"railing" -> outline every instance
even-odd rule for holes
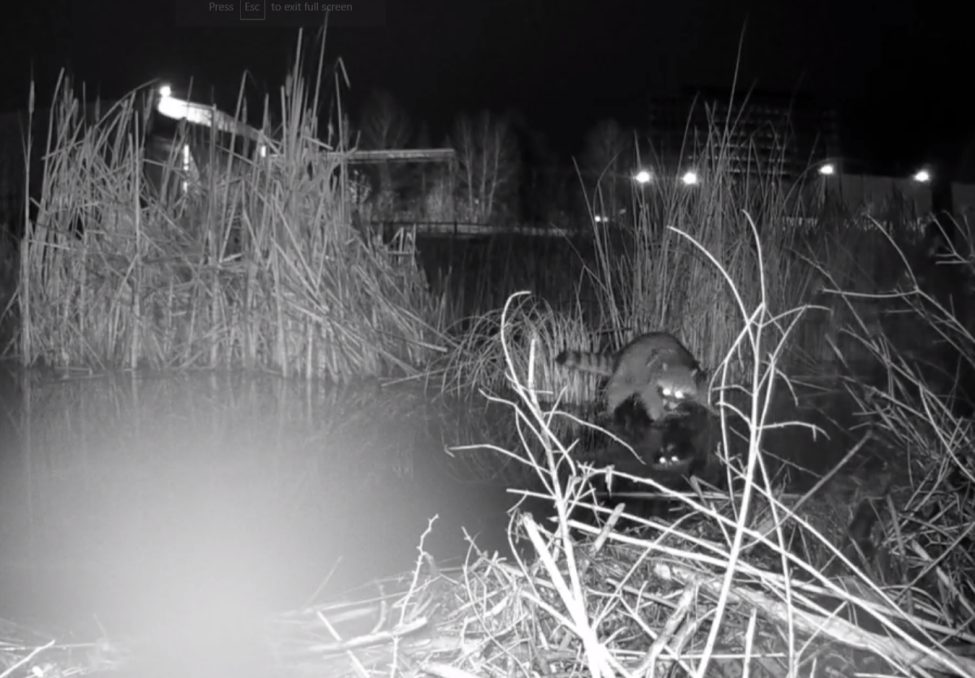
[[[591,238],[593,234],[591,227],[569,229],[546,225],[506,224],[494,224],[404,220],[402,221],[371,221],[367,224],[377,231],[381,229],[388,237],[400,230],[411,231],[418,235],[448,237],[462,239],[503,235],[515,235],[542,238]],[[799,230],[807,230],[817,227],[819,219],[812,217],[795,217],[787,216],[783,218],[785,226]],[[866,215],[854,215],[847,225],[851,227],[872,228],[873,221]],[[927,215],[908,220],[916,227],[920,227],[927,223]],[[609,226],[610,230],[618,230],[617,226]],[[882,223],[883,219],[875,216]]]
[[[550,226],[535,226],[519,224],[507,225],[502,225],[456,222],[389,221],[369,222],[373,228],[381,228],[387,233],[394,232],[401,229],[411,230],[420,235],[434,235],[449,236],[457,238],[470,238],[497,235],[519,235],[537,237],[568,238],[588,234],[587,230],[573,230]]]

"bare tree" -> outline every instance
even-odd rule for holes
[[[468,218],[483,223],[506,211],[511,211],[517,194],[520,159],[518,144],[507,116],[496,117],[485,110],[474,121],[465,115],[458,118],[451,136],[451,142],[457,154],[457,188],[460,198],[466,205]]]
[[[581,163],[586,187],[596,213],[612,220],[617,219],[629,192],[630,175],[633,170],[633,139],[615,120],[609,119],[598,122],[589,132]]]
[[[531,222],[553,222],[565,228],[566,224],[561,214],[563,205],[559,205],[566,197],[567,184],[564,180],[565,174],[560,166],[559,159],[546,135],[536,130],[525,130],[526,161],[532,172],[522,179],[525,196],[525,207]],[[577,179],[571,189],[578,192],[578,184]],[[574,172],[571,178],[576,179]]]
[[[360,146],[367,150],[395,150],[407,147],[413,135],[413,127],[408,112],[389,92],[382,90],[374,90],[363,108],[360,123]],[[408,187],[409,181],[409,173],[404,165],[385,162],[377,164],[378,200],[383,203],[392,203],[393,197]]]
[[[407,111],[389,92],[382,90],[375,90],[370,96],[363,109],[360,126],[362,147],[372,150],[387,150],[405,148],[412,137],[413,129],[410,117]]]

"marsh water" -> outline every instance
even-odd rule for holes
[[[457,445],[505,444],[504,417],[489,416],[476,402],[449,404],[410,384],[337,388],[268,376],[211,373],[179,375],[68,375],[13,369],[0,372],[0,539],[0,618],[70,625],[98,636],[164,639],[167,657],[203,643],[208,658],[217,644],[246,638],[267,615],[300,607],[315,596],[322,602],[372,580],[412,570],[421,546],[441,565],[460,564],[469,553],[468,535],[481,550],[510,556],[507,512],[518,498],[506,490],[517,473],[486,450],[446,450]],[[823,427],[830,435],[813,438],[805,428],[778,429],[769,435],[766,447],[813,471],[811,478],[831,468],[853,445],[853,406],[824,390],[821,397],[805,396],[805,406],[780,408],[773,421],[800,419]]]
[[[371,580],[412,569],[420,545],[441,564],[460,563],[469,551],[468,534],[482,550],[508,553],[506,510],[516,501],[476,454],[448,456],[447,446],[492,441],[465,430],[457,409],[435,404],[421,388],[409,385],[339,389],[263,376],[234,374],[104,376],[11,370],[2,372],[2,443],[0,617],[97,621],[108,633],[131,635],[165,628],[226,627],[245,619],[302,606],[319,589],[320,600]]]

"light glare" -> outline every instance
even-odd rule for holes
[[[819,174],[826,176],[830,176],[834,174],[836,170],[834,165],[831,163],[826,163],[819,168]]]
[[[914,181],[921,183],[928,183],[931,179],[930,173],[926,170],[922,169],[917,172],[913,177]]]
[[[634,180],[638,183],[642,184],[646,184],[650,182],[652,178],[652,176],[650,172],[646,170],[641,170],[634,176]]]
[[[687,186],[697,185],[699,181],[699,178],[696,172],[692,171],[687,171],[680,180]]]

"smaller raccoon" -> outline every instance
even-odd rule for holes
[[[650,422],[647,414],[641,406],[639,415],[633,415],[634,425],[626,429],[615,431],[622,442],[626,443],[645,465],[643,470],[675,472],[679,474],[695,475],[707,467],[720,437],[720,424],[707,408],[691,407],[687,400],[677,405],[675,414],[655,423]],[[635,409],[635,395],[625,402],[621,409]],[[618,453],[625,458],[626,454]]]
[[[610,378],[606,388],[606,413],[613,414],[629,397],[636,396],[644,406],[652,421],[661,420],[665,410],[674,410],[680,402],[691,400],[708,407],[704,372],[690,351],[674,336],[664,331],[640,335],[620,351],[612,355],[582,352],[575,350],[564,350],[555,358],[558,364],[568,368]]]

